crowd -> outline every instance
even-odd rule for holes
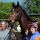
[[[15,36],[13,35],[15,34],[11,35],[12,33],[11,34],[12,30],[11,31],[10,33],[10,28],[11,27],[7,28],[7,24],[6,21],[1,21],[0,24],[0,40],[13,40],[11,36]],[[32,34],[31,38],[30,36],[29,38],[28,33],[29,32],[27,28],[25,32],[26,36],[25,39],[28,40],[40,40],[40,34],[38,30],[38,22],[33,22],[30,28],[30,30]],[[15,31],[14,28],[13,30]]]

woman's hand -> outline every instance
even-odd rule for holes
[[[27,35],[28,34],[28,30],[26,28],[25,34]]]

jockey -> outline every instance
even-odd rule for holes
[[[39,23],[35,22],[32,24],[32,27],[30,29],[33,35],[31,36],[30,40],[40,40],[40,33],[38,31],[38,25],[37,24]]]

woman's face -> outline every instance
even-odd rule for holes
[[[31,28],[31,31],[34,35],[35,31],[35,28]]]

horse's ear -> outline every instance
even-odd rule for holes
[[[15,5],[16,4],[12,3],[12,6],[15,7]]]
[[[19,6],[19,2],[17,2],[17,6]]]

